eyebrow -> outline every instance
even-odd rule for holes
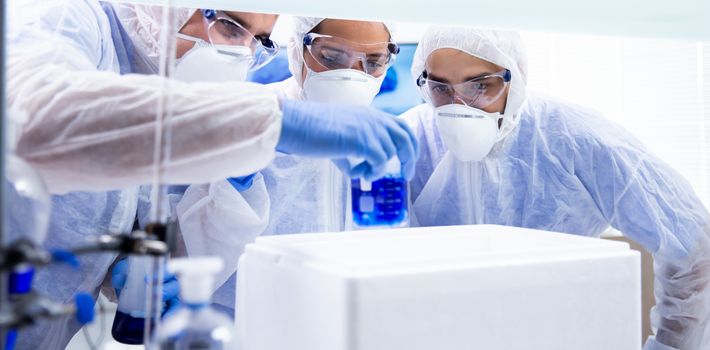
[[[486,73],[478,74],[480,75],[466,77],[463,81],[468,81],[474,79],[483,77],[495,74],[495,72],[484,72]]]
[[[445,78],[439,77],[431,73],[428,73],[427,79],[433,80],[439,82],[445,83],[449,83],[450,82],[446,79]]]
[[[272,32],[253,33],[253,27],[250,23],[246,21],[237,14],[235,13],[232,14],[224,12],[227,16],[227,17],[231,19],[239,24],[251,33],[254,37],[261,38],[270,38]]]
[[[380,58],[385,57],[388,55],[380,52],[376,52],[378,53],[371,53],[367,54],[367,57]]]
[[[341,48],[336,46],[329,45],[325,44],[327,45],[322,45],[320,48],[322,49],[334,51],[339,52],[345,52],[345,50]]]
[[[226,14],[228,18],[236,22],[246,29],[248,30],[252,27],[245,20],[238,15],[236,14],[232,14],[224,12],[225,16]]]

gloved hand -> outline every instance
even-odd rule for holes
[[[164,316],[177,310],[180,304],[179,297],[179,283],[175,275],[169,272],[165,269],[163,280],[162,296],[163,306],[161,316]],[[128,259],[124,258],[116,263],[111,271],[111,286],[115,289],[117,297],[120,297],[120,293],[126,283],[128,266]]]
[[[249,189],[253,184],[253,180],[256,174],[257,173],[249,175],[246,176],[233,178],[229,178],[227,179],[230,184],[238,191],[243,192]]]
[[[277,148],[279,152],[315,157],[332,158],[352,178],[364,178],[370,181],[378,179],[384,175],[387,161],[395,155],[399,157],[403,175],[408,181],[413,177],[419,150],[417,139],[404,121],[384,112],[368,107],[322,104],[304,101],[281,100],[283,116],[282,129]],[[364,159],[363,163],[351,169],[343,165],[347,158]]]

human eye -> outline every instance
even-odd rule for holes
[[[488,86],[489,85],[483,82],[472,82],[470,86],[473,90],[482,91],[483,91],[487,90]]]
[[[332,48],[322,48],[319,52],[319,57],[325,62],[332,64],[337,64],[341,62],[345,59],[345,53],[341,50],[336,49]]]
[[[436,83],[431,85],[431,89],[434,93],[441,94],[449,94],[451,90],[450,86],[446,84]]]
[[[371,59],[367,61],[368,68],[375,70],[380,69],[385,67],[386,65],[384,61],[379,59],[371,60]]]

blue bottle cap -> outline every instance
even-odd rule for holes
[[[80,292],[75,295],[76,317],[77,321],[82,325],[87,324],[92,322],[94,318],[94,302],[93,297],[89,294],[84,292]]]

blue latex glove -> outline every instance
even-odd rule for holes
[[[256,174],[252,174],[246,176],[233,178],[229,178],[227,179],[230,184],[239,192],[243,192],[249,189],[253,184],[253,180]]]
[[[274,58],[274,59],[264,66],[255,71],[250,71],[247,81],[263,84],[268,84],[282,81],[292,76],[292,75],[289,69],[287,50],[280,50]]]
[[[366,107],[323,104],[304,101],[282,100],[283,121],[281,135],[276,149],[280,152],[335,159],[336,164],[352,178],[364,178],[368,180],[375,180],[385,175],[386,162],[396,154],[401,162],[402,174],[408,181],[413,177],[419,150],[417,139],[403,120],[398,119],[390,114]],[[364,159],[363,163],[351,169],[344,165],[345,158]]]
[[[167,271],[166,268],[163,278],[162,298],[163,302],[163,306],[161,316],[164,316],[177,310],[180,304],[179,297],[179,283],[175,275]],[[127,277],[128,261],[127,259],[123,258],[115,264],[111,272],[111,286],[115,289],[117,297],[120,297],[120,293],[125,285]]]

